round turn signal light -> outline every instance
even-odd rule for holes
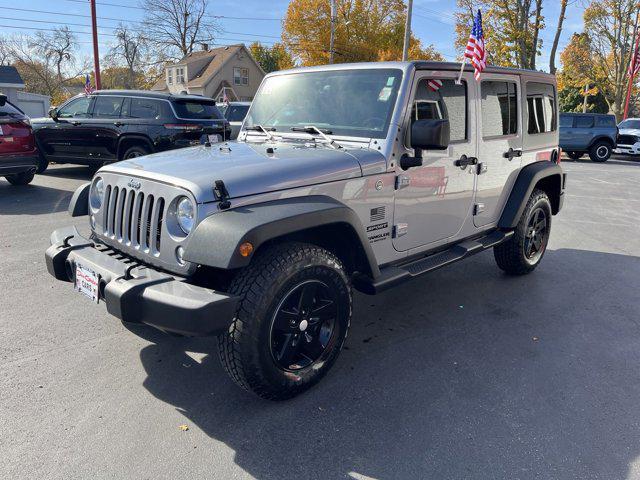
[[[239,247],[239,252],[242,257],[246,257],[250,256],[253,251],[254,247],[253,246],[250,242],[243,242]]]

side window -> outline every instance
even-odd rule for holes
[[[516,83],[503,81],[484,81],[481,85],[482,132],[483,137],[492,137],[510,135],[516,134],[518,129],[518,118],[517,95]]]
[[[563,128],[571,128],[573,125],[573,116],[561,115],[560,118],[560,127]]]
[[[617,125],[615,123],[615,118],[607,115],[608,116],[596,116],[595,118],[595,122],[596,126],[612,127]]]
[[[167,68],[167,83],[168,85],[172,85],[173,83],[173,69],[169,68],[168,70]]]
[[[418,85],[411,111],[411,121],[426,119],[448,119],[450,124],[450,136],[451,142],[467,140],[467,105],[466,82],[458,86],[453,79],[442,79],[438,80],[428,79],[422,79]]]
[[[176,68],[176,83],[179,84],[183,84],[185,83],[184,72],[184,67],[180,67]]]
[[[527,97],[528,134],[534,134],[550,132],[557,130],[555,91],[553,85],[534,82],[529,82],[526,85]]]
[[[124,113],[128,118],[149,119],[157,119],[161,118],[162,108],[161,102],[155,99],[137,98],[131,98],[128,107],[128,111]]]
[[[93,118],[116,118],[120,117],[121,110],[123,101],[123,97],[109,96],[98,96],[97,95],[93,112]]]
[[[58,118],[84,118],[88,117],[89,108],[93,97],[80,97],[70,102],[59,109],[58,114]]]
[[[580,116],[576,118],[576,122],[575,127],[578,128],[592,128],[594,123],[593,118],[592,116]]]

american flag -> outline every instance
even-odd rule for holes
[[[429,79],[427,83],[428,86],[430,90],[434,92],[438,90],[442,87],[443,83],[441,80],[435,79]]]
[[[86,73],[84,90],[86,94],[91,94],[93,91],[93,87],[91,86],[90,77],[88,73],[87,75]]]
[[[636,40],[633,55],[632,55],[628,71],[628,75],[635,76],[640,70],[640,50],[639,46],[640,40],[640,34]]]
[[[486,54],[483,30],[482,25],[482,18],[480,10],[478,10],[466,48],[464,55],[465,58],[469,58],[474,68],[474,75],[476,80],[479,80],[481,72],[483,71],[486,66]]]

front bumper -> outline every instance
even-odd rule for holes
[[[160,272],[133,262],[105,246],[96,244],[91,240],[80,235],[74,226],[53,231],[50,245],[45,254],[48,272],[60,281],[73,281],[76,261],[95,271],[99,277],[99,299],[104,301],[108,312],[123,321],[150,325],[164,331],[189,336],[215,335],[228,329],[233,317],[238,298],[206,288],[188,284],[183,278]]]
[[[640,155],[640,142],[639,142],[632,145],[617,145],[615,149],[614,148],[613,153],[617,154]]]

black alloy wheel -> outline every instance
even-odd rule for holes
[[[275,362],[283,369],[293,371],[305,368],[322,359],[333,336],[337,313],[336,295],[325,283],[315,280],[308,280],[296,286],[284,296],[277,308],[273,317],[270,336],[271,342],[271,352]]]
[[[548,224],[546,211],[542,207],[538,207],[532,212],[527,226],[527,230],[524,247],[524,252],[527,259],[533,263],[536,263],[539,257],[543,254],[547,244],[548,238]]]

